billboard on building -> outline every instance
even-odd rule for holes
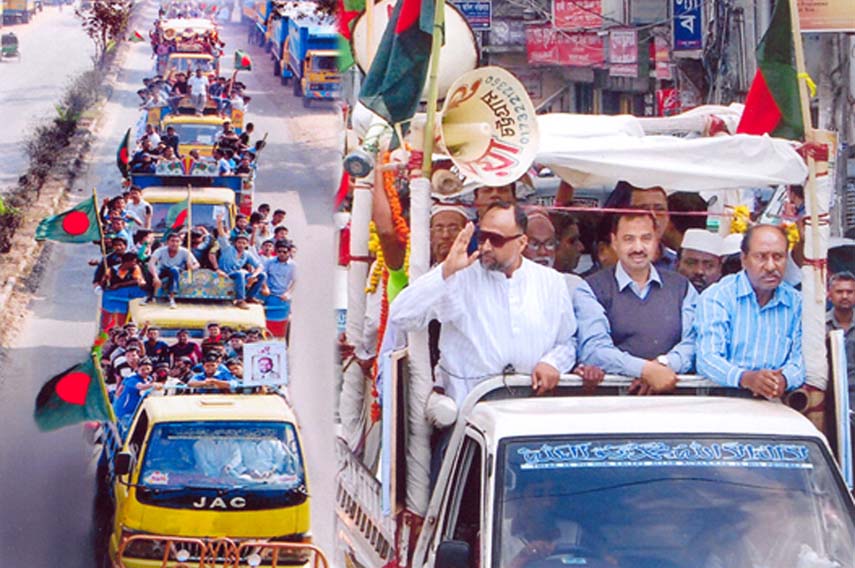
[[[465,1],[453,2],[464,16],[472,31],[486,31],[491,29],[492,17],[492,12],[491,8],[492,4],[489,0],[479,0],[475,1]]]
[[[597,29],[601,27],[603,22],[602,15],[602,0],[553,0],[552,5],[553,24],[556,29],[569,30]]]
[[[612,29],[609,33],[609,75],[615,77],[637,77],[639,73],[638,62],[638,35],[636,29],[633,28],[629,29]]]
[[[799,10],[800,28],[802,32],[855,32],[855,2],[851,0],[797,0]]]
[[[673,0],[673,34],[674,38],[673,45],[674,51],[693,51],[703,49],[703,35],[702,0]]]
[[[532,65],[559,65],[563,66],[598,67],[603,65],[605,60],[604,39],[595,33],[570,33],[557,30],[550,25],[543,26],[531,26],[526,29],[526,41],[528,62]]]

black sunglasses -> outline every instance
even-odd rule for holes
[[[499,248],[503,246],[507,243],[523,235],[523,232],[512,236],[507,236],[492,232],[479,229],[476,235],[476,240],[478,245],[482,245],[488,240],[493,248]]]

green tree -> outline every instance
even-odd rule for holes
[[[82,21],[82,25],[85,31],[95,44],[95,54],[93,58],[96,65],[101,63],[110,46],[122,37],[127,27],[131,7],[131,3],[127,0],[95,0],[90,4],[89,8],[76,10],[76,14]]]

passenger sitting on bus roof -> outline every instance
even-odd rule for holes
[[[133,173],[156,173],[156,163],[153,159],[151,154],[145,153],[147,154],[143,154],[140,161],[133,164],[130,171]]]
[[[142,392],[151,389],[154,385],[152,373],[153,369],[153,365],[150,359],[145,358],[140,361],[135,373],[130,375],[122,381],[117,390],[116,398],[113,404],[116,416],[120,424],[127,428],[130,424],[130,422],[142,397]]]
[[[657,220],[648,210],[614,215],[611,241],[619,262],[612,268],[604,269],[588,277],[576,290],[573,297],[578,327],[579,357],[584,377],[584,367],[595,367],[609,373],[636,378],[632,390],[640,394],[668,392],[675,387],[678,373],[686,373],[693,367],[695,349],[693,325],[697,292],[682,275],[666,270],[658,270],[651,261],[659,247]],[[602,373],[587,376],[593,384],[602,379]]]
[[[250,157],[245,155],[239,159],[240,161],[235,169],[234,173],[240,175],[250,174],[253,170]]]
[[[149,271],[152,276],[153,289],[149,296],[143,301],[144,304],[151,301],[159,288],[163,285],[162,279],[166,280],[166,288],[169,299],[169,308],[176,308],[175,297],[178,290],[180,275],[182,271],[199,268],[199,264],[190,252],[181,245],[181,236],[177,233],[170,233],[167,239],[167,245],[156,250],[152,255],[148,264]]]
[[[251,230],[250,225],[250,218],[246,215],[242,213],[238,213],[235,218],[235,227],[229,232],[229,239],[233,244],[239,234],[247,234]]]
[[[256,211],[249,216],[249,221],[247,229],[251,236],[251,245],[257,250],[259,246],[264,240],[272,238],[272,232],[270,232],[266,223],[264,223],[262,214]]]
[[[545,210],[535,209],[528,212],[528,225],[526,233],[527,239],[527,245],[523,253],[526,258],[549,268],[555,268],[557,245],[556,233],[555,228]],[[568,273],[563,273],[571,298],[575,289],[582,281],[581,277]]]
[[[218,171],[218,175],[222,176],[232,174],[232,168],[230,163],[225,154],[221,149],[217,148],[218,149],[214,149],[212,154],[214,159],[217,163]]]
[[[92,282],[94,286],[101,286],[105,275],[105,268],[109,269],[117,266],[122,263],[122,258],[127,250],[127,243],[123,238],[119,237],[114,239],[110,238],[105,239],[106,245],[110,247],[110,251],[104,258],[97,260],[90,260],[89,264],[96,266]]]
[[[283,302],[288,303],[288,311],[290,314],[290,302],[296,282],[295,273],[295,266],[289,262],[290,258],[290,242],[284,241],[277,241],[275,245],[275,257],[265,260],[266,285],[261,292],[266,296],[271,296]]]
[[[263,267],[249,250],[249,236],[245,233],[236,235],[234,245],[230,241],[223,226],[223,215],[217,215],[218,242],[220,250],[215,268],[220,275],[230,277],[234,282],[235,298],[235,305],[242,309],[248,309],[247,301],[254,303],[263,303],[258,298],[259,293],[266,280],[266,276],[263,271]],[[250,278],[256,280],[247,291],[247,283]],[[246,270],[247,265],[252,268],[252,273]]]
[[[170,359],[173,365],[180,357],[187,357],[191,361],[191,366],[201,361],[202,353],[198,344],[190,340],[189,330],[184,329],[179,329],[176,334],[176,343],[170,346],[169,351]]]
[[[243,364],[241,358],[229,358],[225,364],[229,371],[235,378],[239,380],[243,380]]]
[[[189,87],[189,94],[193,106],[197,114],[201,114],[207,99],[207,90],[209,82],[208,78],[204,76],[201,68],[197,68],[194,74],[188,79],[187,83]]]
[[[212,269],[212,265],[209,258],[209,254],[214,244],[214,238],[209,234],[204,226],[198,226],[191,231],[191,251],[202,268],[207,269]]]
[[[226,348],[226,356],[230,359],[237,357],[242,359],[243,355],[243,347],[246,336],[243,332],[238,331],[231,335],[228,341],[228,345]]]
[[[133,239],[127,229],[125,220],[120,214],[111,214],[109,224],[106,229],[113,239],[118,238],[125,240],[127,250],[134,251]]]
[[[180,141],[178,136],[175,131],[174,127],[170,125],[166,127],[166,132],[161,138],[161,142],[172,149],[176,157],[180,157],[179,148]]]
[[[158,161],[158,164],[172,164],[180,162],[180,160],[175,154],[171,146],[167,146],[164,144],[162,142],[159,148],[162,153]]]
[[[855,306],[855,275],[847,270],[832,275],[829,282],[828,298],[833,307],[826,313],[826,330],[830,332],[838,329],[844,332],[849,389],[850,409],[855,409],[855,318],[853,318],[853,306]]]
[[[471,222],[459,233],[444,261],[404,289],[390,305],[389,327],[399,332],[426,329],[431,320],[437,319],[443,326],[439,341],[440,361],[436,368],[436,381],[459,406],[477,382],[512,368],[517,372],[531,375],[533,390],[540,395],[556,387],[561,373],[571,370],[576,359],[574,334],[576,327],[570,296],[562,275],[525,259],[522,254],[527,244],[526,236],[527,218],[520,206],[500,202],[492,205],[482,213],[478,235],[479,250],[471,255],[466,251],[475,230]]]
[[[723,240],[719,235],[703,229],[689,228],[683,236],[682,243],[678,257],[678,272],[689,279],[698,292],[702,292],[721,278],[722,274],[722,254]]]
[[[201,344],[202,349],[204,353],[209,345],[217,343],[222,343],[223,340],[220,325],[216,322],[209,322],[206,327],[206,335]]]
[[[279,226],[284,222],[286,215],[286,211],[282,209],[277,209],[273,211],[272,216],[268,222],[270,229],[271,234],[273,234],[274,229]]]
[[[169,362],[169,348],[168,344],[160,339],[160,329],[154,326],[148,326],[145,333],[146,338],[143,344],[146,356],[157,362]]]
[[[268,259],[272,258],[276,256],[275,246],[275,242],[272,238],[264,241],[262,243],[258,250],[258,255],[263,259]]]
[[[153,124],[149,123],[145,125],[144,134],[143,138],[148,140],[152,148],[158,147],[161,141],[161,137],[155,128]]]
[[[275,228],[273,233],[273,237],[275,241],[287,240],[289,232],[288,228],[280,225]]]
[[[134,235],[141,229],[150,229],[153,210],[151,205],[143,198],[143,190],[138,186],[132,185],[129,190],[129,198],[125,206],[128,215],[132,217],[134,224]]]
[[[250,139],[254,131],[254,123],[248,122],[244,127],[243,131],[239,137],[239,141],[242,146],[246,147],[250,146]]]
[[[137,255],[133,252],[127,252],[122,255],[122,261],[118,266],[108,269],[103,285],[106,290],[116,290],[124,288],[136,288],[136,291],[131,292],[130,297],[141,297],[143,294],[142,289],[145,284],[141,268],[138,262]]]
[[[232,390],[238,386],[238,381],[226,369],[225,373],[221,368],[220,359],[218,356],[212,354],[205,357],[202,372],[195,374],[186,384],[197,392],[227,392]]]
[[[788,239],[782,228],[771,225],[755,225],[748,230],[741,241],[743,271],[723,278],[700,296],[695,321],[698,373],[724,386],[748,389],[756,395],[771,399],[781,397],[787,390],[800,387],[806,381],[802,348],[802,304],[800,295],[782,280],[787,260]]]

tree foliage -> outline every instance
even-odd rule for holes
[[[131,3],[127,0],[96,0],[91,3],[89,8],[76,10],[76,14],[82,21],[82,25],[85,31],[95,44],[95,52],[94,59],[96,64],[101,62],[110,44],[121,39],[127,27],[131,7]]]

